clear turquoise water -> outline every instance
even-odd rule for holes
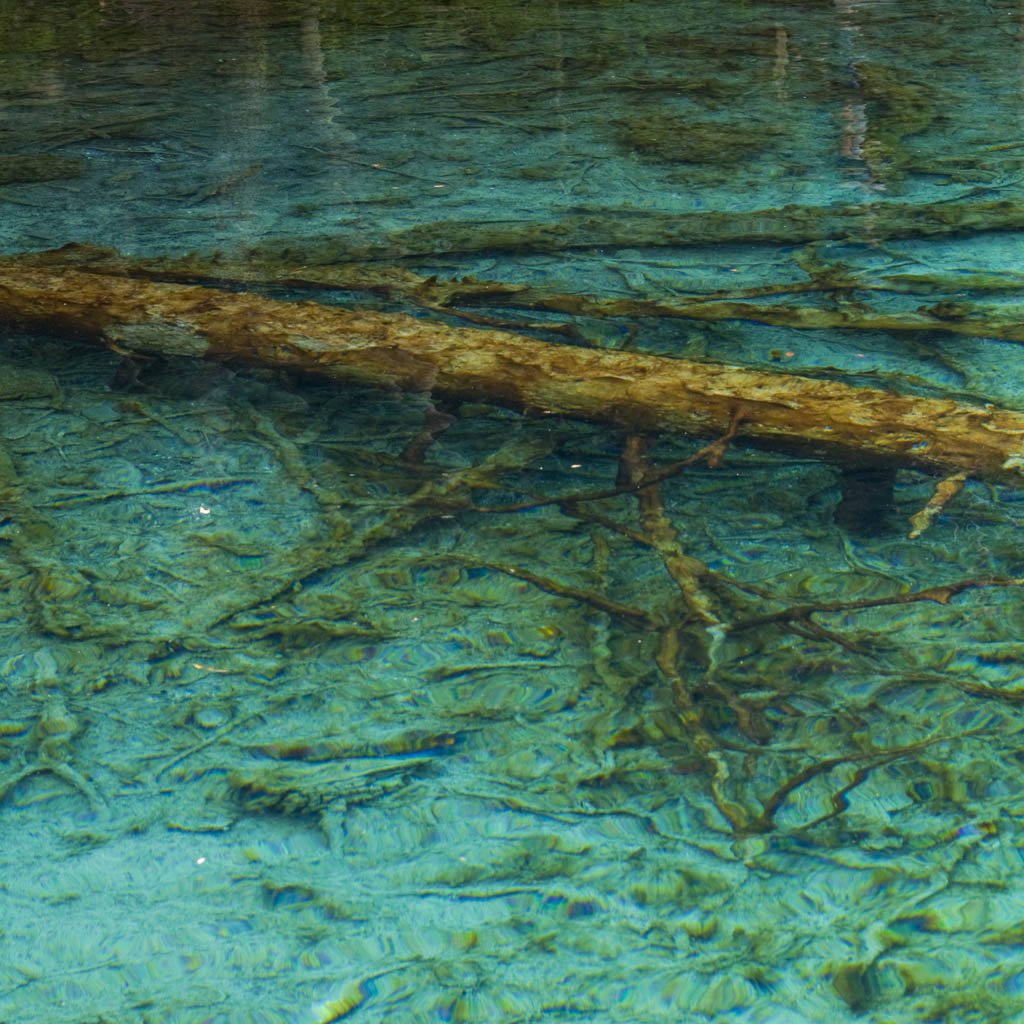
[[[825,633],[770,624],[713,637],[684,620],[674,677],[665,671],[666,623],[686,617],[664,560],[635,538],[644,526],[635,496],[517,511],[472,510],[613,487],[628,443],[608,428],[414,394],[372,392],[273,372],[170,358],[131,367],[119,354],[3,326],[0,340],[0,1020],[15,1022],[591,1021],[595,1022],[1024,1022],[1022,605],[1018,587],[971,588],[947,603],[915,602],[813,616]],[[821,280],[784,300],[809,310],[856,309],[861,328],[799,331],[745,320],[585,319],[500,307],[468,311],[509,322],[571,324],[578,342],[735,363],[1024,409],[1020,344],[943,330],[879,331],[870,318],[943,302],[969,304],[978,320],[1011,322],[1019,305],[1022,237],[991,203],[1021,204],[1024,14],[996,3],[602,3],[15,4],[0,0],[0,252],[19,253],[77,242],[116,248],[129,257],[283,254],[294,265],[358,262],[446,278],[468,275],[591,296],[672,299]],[[905,536],[935,481],[900,469],[890,512],[840,527],[841,471],[826,462],[734,447],[718,470],[697,465],[662,485],[659,504],[683,551],[728,579],[706,595],[727,627],[788,605],[881,598],[970,579],[1024,576],[1018,490],[972,481],[919,540]],[[892,205],[965,208],[944,232],[893,228]],[[692,455],[699,441],[648,437],[652,466]],[[313,297],[391,309],[367,291]]]

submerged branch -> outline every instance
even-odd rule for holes
[[[1020,230],[1024,223],[1024,205],[1020,201],[963,199],[929,204],[883,201],[843,206],[788,206],[750,210],[668,212],[626,208],[570,208],[560,220],[446,221],[418,225],[396,231],[378,241],[340,235],[310,239],[282,240],[279,244],[282,255],[307,263],[335,262],[339,260],[380,259],[486,251],[551,252],[597,248],[706,246],[719,244],[794,243],[820,240],[920,238],[947,237],[971,232]]]
[[[713,322],[740,320],[800,330],[830,329],[897,332],[936,331],[1024,343],[1024,304],[984,305],[962,299],[964,288],[1024,293],[1024,279],[965,274],[962,281],[940,275],[896,275],[878,283],[855,274],[842,265],[819,264],[808,246],[794,261],[810,279],[707,293],[677,293],[661,298],[600,298],[585,294],[563,293],[539,286],[464,277],[450,280],[426,277],[404,267],[347,263],[309,264],[259,250],[243,260],[195,257],[127,260],[114,250],[72,244],[58,250],[21,256],[22,266],[71,268],[182,283],[290,287],[299,289],[364,292],[489,326],[554,332],[579,341],[579,330],[570,323],[502,321],[468,311],[467,306],[504,307],[594,319],[625,318],[676,318]],[[924,294],[938,290],[958,296],[907,309],[878,310],[864,303],[865,296],[877,292]],[[796,304],[791,297],[817,293],[829,300]]]
[[[880,607],[927,601],[945,605],[955,596],[970,589],[1024,586],[1024,578],[991,578],[962,580],[925,589],[898,594],[887,597],[862,599],[851,601],[825,601],[791,606],[779,611],[748,618],[731,623],[728,628],[729,633],[736,633],[774,623],[808,622],[811,615],[825,613],[850,612]]]

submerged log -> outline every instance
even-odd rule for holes
[[[382,264],[303,264],[252,250],[245,260],[218,255],[128,259],[115,250],[72,243],[59,249],[26,254],[20,261],[22,266],[53,267],[218,287],[286,287],[304,290],[364,292],[489,326],[508,326],[471,309],[481,306],[535,310],[588,318],[675,318],[708,321],[742,320],[800,330],[824,329],[896,332],[935,331],[1024,343],[1024,303],[1006,301],[1005,296],[1024,294],[1024,276],[1011,272],[955,275],[890,275],[875,283],[859,279],[843,267],[816,266],[805,257],[795,260],[810,279],[710,293],[677,293],[665,298],[603,298],[577,293],[562,293],[540,286],[466,277],[451,279],[424,276],[402,266]],[[863,297],[868,293],[951,295],[964,288],[1003,295],[1001,302],[984,304],[944,298],[912,310],[884,311],[867,306]],[[793,296],[829,293],[829,304],[794,304]],[[536,325],[539,330],[581,336],[569,325],[546,322]]]
[[[222,358],[323,375],[340,380],[491,403],[523,411],[576,417],[635,430],[673,431],[703,437],[721,435],[738,423],[737,437],[770,447],[804,452],[841,463],[903,465],[946,476],[957,473],[1020,485],[1024,477],[1024,414],[991,406],[976,406],[727,365],[554,344],[500,331],[453,327],[407,315],[357,311],[311,302],[285,302],[251,294],[34,264],[11,258],[0,261],[0,321],[96,341],[130,353]]]
[[[991,231],[1017,231],[1024,225],[1024,203],[1014,199],[981,201],[968,198],[938,203],[875,202],[837,207],[796,205],[740,211],[694,211],[677,213],[602,207],[580,211],[576,207],[557,220],[447,221],[423,224],[396,231],[376,241],[341,235],[280,241],[277,254],[294,262],[326,263],[489,251],[544,252],[611,248],[708,246],[723,244],[792,244],[824,240],[869,240],[873,242],[902,238],[932,238]]]

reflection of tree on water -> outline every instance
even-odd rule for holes
[[[833,0],[838,15],[839,49],[846,66],[846,77],[853,95],[842,102],[840,154],[843,158],[861,165],[855,174],[868,182],[870,187],[884,192],[885,184],[872,179],[871,171],[863,158],[868,129],[867,101],[857,96],[861,89],[857,69],[859,28],[852,16],[862,5],[856,0]]]

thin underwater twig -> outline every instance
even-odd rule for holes
[[[802,622],[806,625],[811,615],[822,613],[846,612],[925,601],[946,605],[955,596],[968,589],[1014,586],[1024,586],[1024,578],[983,577],[940,585],[883,598],[872,598],[849,601],[834,601],[794,605],[776,612],[751,617],[731,623],[727,628],[728,632],[735,633],[773,623]]]

